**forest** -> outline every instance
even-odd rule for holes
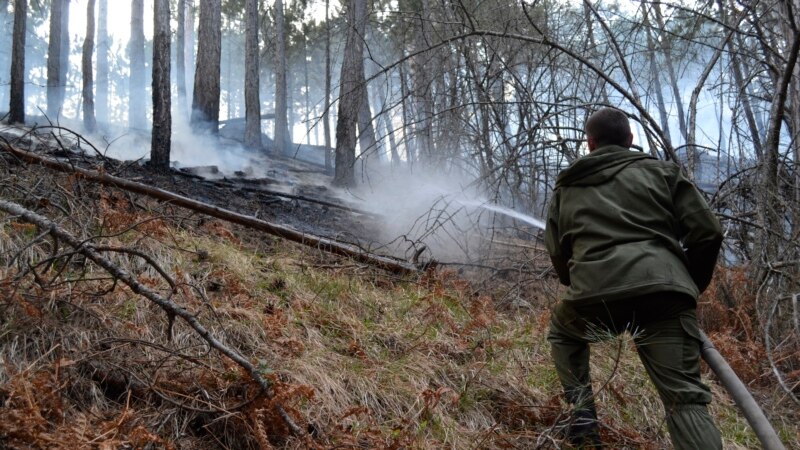
[[[699,325],[753,395],[785,449],[800,445],[800,0],[507,0],[481,1],[281,0],[0,0],[0,448],[562,448],[569,407],[564,403],[546,337],[550,310],[563,293],[543,244],[544,218],[559,172],[589,152],[583,127],[591,113],[606,105],[626,112],[634,131],[633,149],[673,163],[697,186],[723,227],[724,242],[712,284],[698,301]],[[596,345],[593,367],[604,440],[612,448],[671,448],[658,395],[641,369],[630,335]],[[714,397],[711,409],[727,448],[770,448],[751,426],[711,367],[702,367]]]

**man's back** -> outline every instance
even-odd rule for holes
[[[697,284],[704,288],[714,263],[702,268],[688,259],[681,244],[689,248],[702,245],[719,248],[721,233],[718,223],[699,193],[674,164],[654,159],[642,153],[615,146],[605,146],[578,160],[559,176],[550,209],[546,242],[561,280],[570,286],[565,299],[583,304],[633,297],[658,292],[683,293],[695,298],[699,292]]]

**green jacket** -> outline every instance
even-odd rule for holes
[[[545,241],[556,271],[562,284],[569,286],[565,300],[588,304],[666,291],[684,293],[696,298],[707,286],[711,278],[722,241],[721,227],[702,196],[674,163],[658,160],[643,153],[616,146],[604,146],[577,160],[559,174],[548,214]]]

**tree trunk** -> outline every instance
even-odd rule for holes
[[[366,0],[348,0],[347,19],[348,28],[340,79],[340,89],[337,126],[336,131],[336,154],[334,184],[340,186],[355,186],[355,171],[356,125],[358,121],[359,110],[362,104],[363,74],[364,69],[363,58],[363,40],[366,17]]]
[[[309,57],[308,52],[308,41],[307,39],[308,29],[304,24],[303,33],[303,63],[304,85],[304,102],[305,116],[304,120],[306,124],[306,141],[307,145],[311,145],[311,122],[310,101],[309,97],[310,93],[309,74],[309,70],[308,61]]]
[[[225,62],[225,76],[224,80],[226,85],[225,88],[226,119],[229,120],[233,118],[233,94],[232,71],[232,44],[230,36],[226,36],[225,43],[226,51],[223,53],[226,55]],[[221,85],[223,80],[221,79]]]
[[[6,26],[11,29],[9,30],[13,33],[13,19],[9,13],[10,0],[0,0],[0,23],[11,24]],[[12,63],[11,62],[11,54],[4,51],[0,51],[0,70],[4,70],[7,66],[10,72]],[[7,105],[9,100],[8,96],[10,92],[10,83],[9,86],[9,90],[5,89],[5,87],[0,85],[0,109]],[[13,35],[8,33],[11,43],[11,47],[13,47]]]
[[[373,124],[373,115],[370,104],[369,86],[366,79],[366,72],[369,67],[371,79],[374,74],[373,65],[362,63],[365,67],[360,71],[361,79],[359,83],[361,86],[361,103],[359,107],[358,125],[359,135],[359,144],[364,168],[368,170],[371,163],[380,159],[381,155],[380,141],[377,139],[375,128]],[[371,27],[366,19],[369,15],[369,11],[365,11],[364,28],[361,38],[371,42],[374,38],[371,34]]]
[[[60,29],[61,35],[60,58],[60,68],[58,85],[60,102],[59,109],[63,107],[63,104],[66,98],[67,78],[70,67],[69,58],[71,51],[69,35],[69,15],[70,11],[69,4],[69,0],[64,0],[64,2],[61,13],[61,25]]]
[[[195,75],[195,42],[196,44],[195,23],[196,13],[195,0],[185,0],[186,4],[186,13],[184,29],[185,33],[185,53],[184,57],[185,63],[185,80],[187,81],[186,94],[187,114],[191,115],[191,110],[187,107],[193,104],[193,86]]]
[[[396,166],[400,164],[400,159],[394,134],[394,130],[391,121],[391,116],[386,112],[384,119],[384,123],[385,131],[389,141],[390,152],[391,162],[392,166]]]
[[[360,93],[361,98],[358,113],[358,137],[361,156],[365,162],[370,159],[379,158],[380,151],[376,137],[375,130],[372,121],[372,113],[369,102],[369,97],[367,85],[363,69],[361,72],[362,78],[359,83],[361,84]]]
[[[794,36],[786,43],[791,42],[790,49],[787,53],[787,61],[776,84],[769,113],[769,122],[760,169],[761,183],[759,187],[759,211],[764,227],[760,249],[760,261],[766,268],[779,257],[780,243],[772,233],[776,233],[782,237],[785,226],[783,218],[784,210],[783,204],[784,200],[780,191],[779,179],[780,181],[779,165],[781,157],[780,150],[780,138],[781,130],[784,120],[784,110],[789,94],[789,88],[800,50],[800,31],[796,31]]]
[[[589,45],[589,53],[592,57],[595,63],[602,66],[602,56],[599,54],[597,41],[594,35],[594,22],[591,18],[591,11],[587,3],[584,3],[583,7],[584,17],[584,21],[587,28],[587,41]],[[606,88],[606,82],[599,78],[597,82],[598,82],[600,90],[600,97],[604,105],[605,104],[609,104],[609,100]]]
[[[331,138],[330,122],[331,96],[331,48],[330,23],[329,12],[330,0],[325,0],[325,19],[326,23],[325,40],[325,88],[324,109],[322,117],[323,121],[325,153],[325,167],[327,172],[330,173],[333,167],[333,156],[331,150],[332,143]]]
[[[186,47],[186,0],[178,0],[177,7],[177,21],[176,44],[176,69],[178,104],[178,110],[180,114],[186,114],[188,110],[186,98],[186,57],[185,53]]]
[[[660,77],[660,70],[656,58],[656,48],[648,16],[646,7],[642,7],[643,19],[646,36],[647,46],[648,52],[647,56],[649,63],[652,80],[654,87],[661,124],[662,129],[664,133],[664,138],[669,146],[672,147],[671,142],[671,133],[669,127],[669,121],[668,112],[666,109]],[[689,173],[693,174],[695,154],[695,149],[689,148],[688,155]]]
[[[259,45],[258,22],[258,0],[246,0],[246,12],[245,73],[245,108],[246,119],[244,143],[248,148],[260,149],[262,145],[261,140],[261,121],[259,79]]]
[[[62,43],[62,21],[61,17],[67,0],[52,0],[50,12],[48,53],[47,60],[47,114],[50,119],[55,121],[60,112],[63,101],[59,85],[62,78],[61,73],[63,69],[61,66]]]
[[[673,62],[671,49],[669,44],[671,37],[666,31],[665,23],[662,14],[660,2],[653,2],[656,19],[661,33],[660,46],[664,55],[665,63],[669,80],[676,106],[676,112],[679,122],[679,129],[684,140],[687,138],[687,127],[682,98],[678,83],[677,77]]]
[[[97,77],[95,85],[96,93],[96,100],[95,104],[97,120],[101,123],[107,123],[109,120],[108,114],[109,102],[108,104],[109,86],[109,47],[108,24],[108,0],[99,0],[98,8],[97,39]]]
[[[433,81],[430,75],[430,65],[433,58],[429,52],[422,52],[411,58],[410,64],[412,80],[412,97],[417,123],[415,135],[416,139],[415,144],[418,158],[425,161],[427,166],[433,162],[435,151],[433,147],[432,132],[433,98],[431,86]],[[430,33],[430,9],[428,0],[421,0],[416,22],[420,28],[413,39],[412,44],[414,51],[421,51],[427,48],[431,42]]]
[[[153,169],[166,172],[169,168],[171,145],[171,97],[170,74],[171,65],[170,58],[170,45],[171,41],[169,0],[155,0],[154,7],[153,65],[152,74],[153,125],[151,139],[151,158],[150,163]]]
[[[275,0],[276,52],[276,59],[275,63],[276,71],[275,77],[276,81],[275,102],[275,123],[274,142],[278,153],[286,155],[290,153],[290,132],[288,128],[287,93],[287,77],[286,44],[283,0]]]
[[[25,48],[26,34],[27,0],[15,0],[14,15],[14,31],[12,49],[11,82],[10,91],[9,119],[10,123],[25,123],[25,91],[24,87],[25,77]]]
[[[191,119],[192,126],[195,130],[208,132],[216,134],[218,130],[220,99],[221,51],[221,0],[200,0],[200,21],[198,35],[198,50],[194,83]]]
[[[87,7],[86,32],[82,50],[82,70],[83,84],[82,88],[83,118],[84,127],[88,133],[94,132],[96,128],[96,122],[94,106],[93,83],[93,75],[92,56],[94,49],[95,19],[95,0],[87,0]]]
[[[146,87],[146,81],[144,47],[144,0],[131,0],[131,25],[129,46],[130,62],[129,100],[129,127],[133,129],[142,130],[147,130],[145,93]]]
[[[405,150],[407,164],[412,165],[416,158],[416,142],[413,129],[414,125],[411,118],[412,114],[409,99],[409,90],[403,63],[400,63],[398,70],[400,82],[401,94],[402,120],[402,140]],[[413,130],[409,133],[409,129]]]

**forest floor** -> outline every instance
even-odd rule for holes
[[[561,289],[550,272],[529,273],[431,270],[415,275],[399,276],[149,198],[21,162],[0,151],[0,199],[15,202],[48,218],[82,241],[107,250],[108,258],[144,285],[186,308],[221,342],[245,357],[271,385],[271,393],[263,395],[247,370],[214,349],[180,317],[173,322],[163,310],[47,232],[3,212],[0,219],[0,448],[325,448],[562,448],[562,430],[568,418],[545,338],[550,309]],[[776,382],[766,358],[744,269],[719,269],[711,287],[699,302],[701,326],[755,395],[789,449],[800,443],[800,412]],[[670,449],[662,407],[627,336],[593,346],[593,372],[604,441],[608,448]],[[267,198],[266,194],[177,175],[154,175],[140,166],[106,161],[101,169],[249,214],[332,236],[374,236],[377,222],[362,215],[303,201]],[[730,399],[704,365],[704,374],[715,395],[711,408],[728,449],[759,448],[758,440]],[[514,257],[531,259],[533,267],[547,266],[546,257],[530,243],[518,247]],[[318,186],[293,191],[326,199],[326,188]],[[275,407],[279,405],[300,428],[292,432]]]

